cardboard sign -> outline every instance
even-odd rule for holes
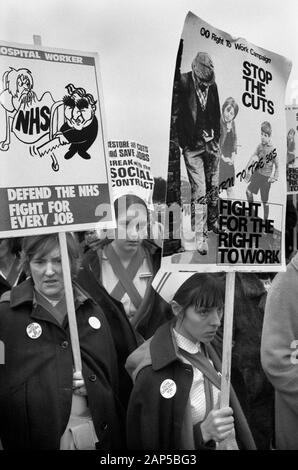
[[[291,65],[286,58],[251,44],[244,39],[236,39],[189,13],[186,18],[178,51],[173,90],[169,154],[167,201],[168,211],[173,213],[173,224],[168,238],[164,242],[162,267],[166,270],[240,271],[276,271],[285,269],[283,241],[286,197],[286,157],[284,96]]]
[[[287,136],[286,140],[287,148],[286,166],[287,172],[287,194],[298,194],[298,148],[297,143],[298,121],[298,106],[294,105],[290,106],[286,106],[286,110]]]
[[[132,141],[125,140],[125,141],[108,141],[109,157],[109,163],[111,176],[112,190],[112,195],[114,200],[124,195],[133,194],[139,197],[145,201],[149,208],[152,204],[152,199],[154,184],[154,179],[151,170],[151,161],[148,146]]]
[[[104,221],[105,227],[114,225],[110,207],[109,176],[107,171],[103,101],[97,54],[60,50],[17,44],[9,44],[0,42],[0,204],[0,232],[2,237],[86,229]]]

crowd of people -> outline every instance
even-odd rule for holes
[[[152,281],[159,268],[161,259],[160,248],[147,238],[148,211],[145,203],[135,195],[120,197],[115,203],[117,228],[112,239],[88,233],[82,246],[82,234],[68,233],[66,238],[69,258],[82,368],[77,371],[74,364],[58,234],[36,235],[19,239],[0,239],[0,340],[5,346],[5,363],[0,366],[0,438],[3,449],[72,450],[76,449],[123,450],[141,450],[290,449],[298,449],[296,406],[298,349],[297,325],[296,321],[298,254],[288,263],[287,272],[275,276],[264,273],[236,273],[230,406],[220,408],[220,381],[225,291],[225,273],[196,273],[189,276],[172,294],[168,303],[152,288]],[[289,224],[296,225],[296,210],[289,206]]]

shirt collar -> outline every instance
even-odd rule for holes
[[[185,337],[179,333],[174,328],[173,331],[174,336],[178,347],[186,351],[191,354],[195,354],[199,352],[201,349],[200,344],[197,342],[195,343],[189,339]]]

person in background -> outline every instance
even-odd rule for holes
[[[255,441],[258,450],[269,450],[272,443],[274,431],[274,391],[272,386],[265,375],[261,365],[260,352],[264,313],[267,294],[271,287],[271,279],[274,273],[236,273],[235,282],[232,359],[231,366],[231,381],[246,417]],[[212,343],[221,358],[222,353],[223,321]],[[226,274],[217,274],[223,297],[225,294]]]
[[[286,272],[279,272],[274,279],[266,303],[261,345],[261,359],[263,368],[275,391],[275,445],[278,450],[298,450],[298,417],[297,408],[298,386],[298,317],[297,313],[298,297],[298,254],[296,253],[287,266]]]
[[[22,269],[20,265],[20,261],[19,256],[21,245],[21,238],[4,238],[0,240],[0,297],[5,292],[11,289],[11,288],[24,280],[26,276]]]
[[[93,242],[98,240],[98,233],[95,229],[91,229],[83,232],[76,232],[76,235],[80,244],[81,249],[83,253],[87,252],[89,249],[91,245],[92,247]]]
[[[218,373],[221,369],[221,363],[210,343],[220,325],[223,312],[223,297],[217,278],[211,274],[196,273],[186,280],[176,292],[171,303],[175,319],[161,326],[151,339],[147,341],[129,356],[126,366],[134,381],[134,387],[130,398],[127,417],[127,433],[129,449],[138,450],[203,450],[222,448],[235,450],[239,448],[255,449],[254,442],[239,403],[233,390],[231,388],[231,406],[219,409],[220,379]]]
[[[286,214],[285,237],[285,250],[286,262],[287,264],[296,253],[296,250],[294,249],[295,243],[295,236],[296,238],[296,248],[297,246],[297,232],[295,228],[297,224],[297,210],[293,202],[292,197],[296,198],[296,195],[287,195]]]
[[[97,449],[107,450],[123,448],[125,440],[123,423],[124,415],[118,397],[118,375],[116,353],[111,334],[102,309],[73,281],[79,269],[80,257],[79,246],[71,234],[67,234],[67,244],[72,277],[72,283],[82,362],[82,372],[78,371],[74,372],[73,355],[71,345],[59,244],[57,234],[26,237],[23,241],[22,261],[23,268],[29,277],[22,283],[3,295],[0,305],[0,339],[5,345],[5,364],[0,366],[0,436],[4,449],[43,450],[52,450]]]
[[[83,257],[82,269],[79,274],[78,279],[79,284],[105,309],[117,352],[121,401],[126,408],[131,391],[132,382],[125,369],[125,363],[128,356],[138,345],[153,334],[159,325],[168,320],[172,315],[170,307],[154,290],[151,286],[153,278],[160,266],[161,249],[150,240],[146,239],[149,220],[147,207],[144,201],[135,195],[127,195],[119,198],[114,204],[117,226],[115,238],[99,240],[90,244],[90,248]]]
[[[92,249],[87,252],[83,260],[84,272],[80,273],[79,280],[88,290],[88,281],[90,277],[85,274],[91,272],[99,284],[102,285],[111,298],[123,309],[130,324],[134,331],[143,338],[147,339],[154,333],[158,326],[167,320],[172,316],[169,306],[155,292],[151,286],[152,281],[160,266],[161,256],[161,249],[148,238],[149,218],[147,206],[142,199],[134,195],[125,195],[116,200],[114,204],[117,227],[114,240],[106,239],[93,244]]]

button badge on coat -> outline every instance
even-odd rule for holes
[[[32,339],[36,339],[40,337],[42,333],[42,328],[40,324],[35,322],[30,324],[29,324],[26,329],[27,335]]]
[[[169,399],[173,397],[176,393],[177,389],[176,383],[172,380],[171,379],[167,379],[163,381],[160,387],[160,393],[164,398]]]
[[[94,329],[100,329],[101,325],[101,324],[100,320],[96,317],[95,316],[91,316],[90,318],[89,316],[88,322],[90,326]]]

